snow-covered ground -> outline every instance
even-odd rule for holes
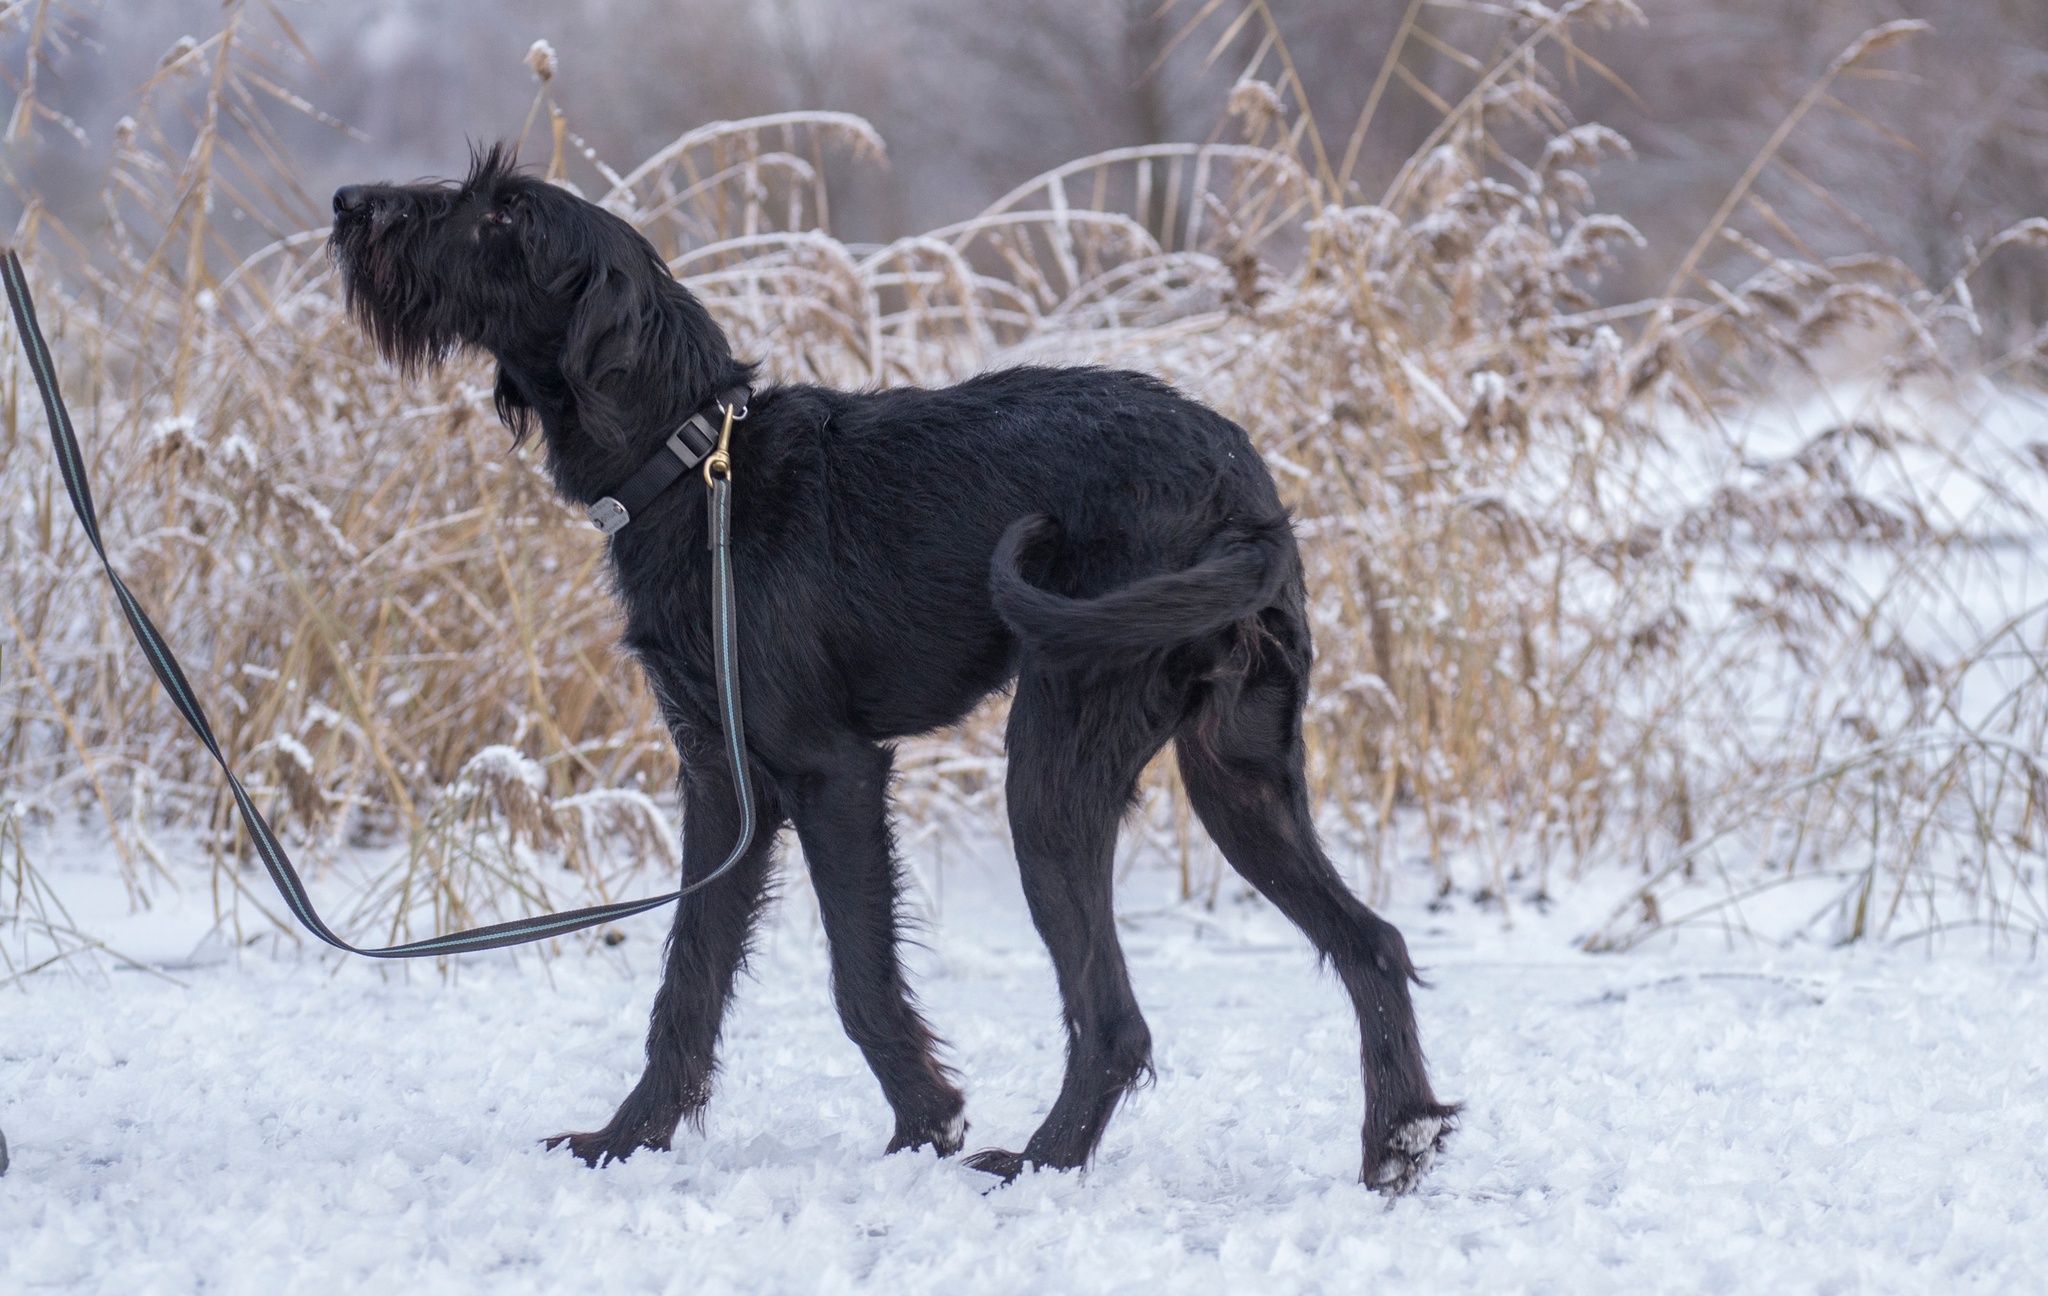
[[[1140,869],[1124,886],[1125,941],[1157,1043],[1158,1083],[1125,1107],[1089,1172],[1033,1175],[1001,1190],[957,1161],[882,1153],[889,1112],[829,1007],[822,936],[801,880],[775,913],[730,1028],[708,1134],[598,1173],[538,1145],[542,1135],[601,1122],[637,1075],[662,916],[641,917],[615,952],[471,959],[453,974],[198,942],[210,904],[203,885],[127,917],[109,880],[77,861],[50,874],[88,927],[162,972],[44,973],[0,993],[0,1116],[15,1162],[0,1184],[0,1291],[141,1292],[907,1292],[1794,1292],[2040,1290],[2048,1265],[2048,969],[2024,949],[1987,953],[1979,936],[1905,948],[1735,947],[1702,932],[1623,956],[1582,956],[1570,945],[1614,897],[1585,882],[1552,914],[1392,906],[1435,987],[1417,995],[1438,1092],[1467,1104],[1462,1128],[1418,1195],[1391,1203],[1355,1184],[1360,1091],[1354,1030],[1337,987],[1272,909],[1225,898],[1214,914],[1161,899],[1171,881]],[[1050,970],[1010,873],[994,859],[951,864],[918,962],[924,999],[969,1088],[970,1146],[1019,1145],[1055,1093],[1061,1056]]]

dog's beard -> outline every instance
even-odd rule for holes
[[[410,375],[436,366],[464,341],[434,307],[446,295],[422,279],[389,232],[375,229],[369,219],[360,217],[338,223],[329,241],[349,313],[372,339],[380,354]]]

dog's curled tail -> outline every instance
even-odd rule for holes
[[[1217,539],[1205,559],[1182,571],[1147,577],[1093,598],[1071,598],[1033,584],[1024,571],[1035,550],[1059,537],[1059,525],[1043,514],[1020,517],[1004,532],[991,561],[991,590],[996,610],[1007,626],[1036,651],[1058,659],[1161,651],[1185,644],[1253,615],[1271,604],[1288,572],[1288,523],[1284,517],[1235,526]]]

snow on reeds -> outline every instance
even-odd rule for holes
[[[1570,117],[1556,73],[1577,24],[1641,20],[1629,0],[1579,0],[1501,17],[1469,92],[1380,194],[1349,174],[1366,120],[1333,158],[1263,4],[1240,10],[1231,27],[1263,34],[1212,143],[1129,148],[1077,160],[1021,187],[973,220],[871,248],[832,235],[826,158],[877,159],[883,143],[859,118],[813,111],[698,127],[628,170],[596,159],[552,102],[553,52],[539,49],[527,158],[639,226],[775,378],[853,386],[943,382],[1006,362],[1097,361],[1151,369],[1221,407],[1254,433],[1292,506],[1309,565],[1320,657],[1306,734],[1328,835],[1365,890],[1382,893],[1422,861],[1441,892],[1531,898],[1591,868],[1639,870],[1641,890],[1590,943],[1615,949],[1688,914],[1736,915],[1756,889],[1818,880],[1824,934],[1851,939],[1969,923],[2025,933],[2048,927],[2045,606],[2028,573],[2043,539],[2045,407],[2008,381],[2038,360],[2039,337],[1993,355],[1968,288],[1986,260],[2048,250],[2048,221],[2029,222],[1981,249],[1956,281],[1928,286],[1886,256],[1818,256],[1754,192],[1798,121],[1921,25],[1878,27],[1829,67],[1683,255],[1661,298],[1602,307],[1591,294],[1602,268],[1642,239],[1597,206],[1589,176],[1628,142]],[[491,418],[489,370],[472,359],[410,382],[380,363],[345,314],[323,248],[322,201],[299,190],[269,113],[310,110],[280,83],[281,42],[238,4],[218,34],[177,48],[122,131],[105,190],[105,232],[62,229],[31,203],[20,228],[120,568],[182,651],[227,748],[309,861],[346,844],[402,843],[393,871],[361,891],[352,924],[365,938],[396,938],[653,886],[672,868],[673,840],[651,802],[676,771],[648,694],[617,651],[600,540]],[[101,818],[137,895],[177,872],[153,841],[168,828],[193,829],[232,879],[250,863],[227,799],[135,652],[56,482],[34,398],[10,340],[0,379],[1,748],[9,791],[38,814]],[[906,849],[1000,823],[1001,705],[900,753]],[[1133,850],[1181,870],[1183,895],[1214,895],[1221,876],[1162,759],[1149,779]],[[1714,249],[1740,252],[1741,275],[1708,278]]]

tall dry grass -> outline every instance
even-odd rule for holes
[[[1819,258],[1764,196],[1780,147],[1843,79],[1875,70],[1918,23],[1876,28],[1826,69],[1649,301],[1602,305],[1597,277],[1641,238],[1597,206],[1589,177],[1628,142],[1571,116],[1562,86],[1601,69],[1574,41],[1579,26],[1641,19],[1628,0],[1502,10],[1486,50],[1456,50],[1472,85],[1383,190],[1352,173],[1382,96],[1401,86],[1418,0],[1341,142],[1312,117],[1271,13],[1217,1],[1183,8],[1186,37],[1243,52],[1229,119],[1209,143],[1131,148],[1077,160],[1021,187],[975,219],[875,248],[832,236],[827,159],[879,157],[883,143],[858,118],[804,112],[698,128],[626,170],[592,156],[552,100],[553,53],[536,46],[526,157],[641,227],[735,337],[778,378],[853,386],[941,382],[1017,360],[1113,362],[1155,370],[1243,421],[1275,468],[1305,544],[1320,656],[1307,734],[1327,835],[1365,890],[1424,874],[1441,895],[1536,898],[1587,870],[1638,869],[1641,884],[1592,944],[1618,948],[1695,911],[1741,922],[1756,890],[1816,881],[1824,930],[1846,939],[1964,923],[2037,933],[2044,925],[2043,610],[2022,577],[2042,539],[2042,457],[1996,413],[2019,397],[1991,385],[2039,354],[1980,355],[1968,283],[1990,260],[2048,246],[2048,220],[2012,229],[1948,285],[1923,285],[1888,257]],[[489,417],[489,373],[472,361],[408,385],[379,363],[345,316],[322,246],[322,203],[297,188],[276,114],[313,112],[288,86],[293,41],[271,13],[232,3],[219,34],[172,51],[119,140],[100,230],[62,229],[29,202],[20,230],[97,482],[115,562],[159,616],[267,807],[315,862],[347,844],[401,844],[390,872],[355,893],[355,928],[392,938],[616,893],[671,868],[672,844],[655,803],[675,769],[646,692],[616,652],[600,542]],[[10,352],[0,373],[0,652],[0,743],[9,791],[37,813],[102,819],[137,897],[178,874],[166,833],[196,829],[230,905],[250,874],[229,805],[142,666],[63,506],[24,372]],[[1000,706],[900,753],[907,852],[1000,823]],[[1179,870],[1183,895],[1215,897],[1224,877],[1161,761],[1149,777],[1130,851]],[[1714,247],[1745,253],[1746,278],[1707,278]]]

